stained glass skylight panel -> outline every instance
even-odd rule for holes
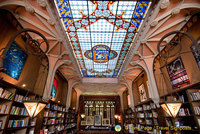
[[[118,76],[126,56],[132,43],[134,38],[144,19],[146,13],[151,3],[149,0],[147,1],[99,1],[59,0],[55,0],[56,7],[57,7],[60,19],[62,22],[65,30],[69,39],[81,71],[83,77],[103,77],[114,78]]]

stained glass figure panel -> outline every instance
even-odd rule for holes
[[[6,56],[5,60],[3,62],[3,68],[7,68],[6,69],[5,73],[15,79],[18,80],[19,78],[25,63],[28,56],[17,44],[13,42],[10,48],[9,48],[7,53]]]
[[[59,13],[59,16],[62,22],[71,44],[74,51],[74,54],[77,59],[83,77],[103,77],[114,78],[118,76],[121,68],[124,62],[124,60],[135,37],[144,19],[146,13],[151,3],[150,0],[144,1],[94,1],[64,0],[55,0],[56,5]]]

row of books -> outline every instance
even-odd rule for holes
[[[143,111],[142,107],[137,107],[136,109],[136,113],[137,112]]]
[[[179,112],[179,116],[189,116],[190,114],[189,109],[187,108],[180,108]]]
[[[2,105],[0,105],[0,113],[6,114],[7,112],[8,105],[4,104]]]
[[[49,117],[56,117],[56,112],[50,111],[49,112]]]
[[[47,122],[48,125],[55,124],[55,119],[49,119]]]
[[[56,120],[56,122],[54,123],[59,124],[63,123],[63,119],[58,119],[60,120]]]
[[[57,117],[60,118],[60,117],[64,117],[64,114],[60,113],[57,113]]]
[[[15,107],[17,106],[12,106],[12,108],[10,114],[17,115],[28,115],[28,113],[26,109],[27,108]]]
[[[198,92],[190,92],[190,96],[192,100],[193,101],[200,100],[200,91],[196,91]]]
[[[194,106],[195,114],[196,115],[200,115],[200,106]]]
[[[4,90],[4,89],[0,87],[0,98],[2,98],[12,100],[14,96],[14,93],[11,92],[7,90]]]
[[[149,105],[143,105],[143,110],[151,110],[151,106]]]
[[[57,109],[59,111],[63,111],[63,107],[62,106],[58,106]]]
[[[64,130],[64,126],[62,125],[63,126],[58,125],[60,126],[56,126],[57,131],[61,131]]]
[[[54,105],[49,106],[52,108],[49,109],[53,110],[57,110],[58,108],[58,106],[53,104]]]
[[[154,111],[152,113],[154,118],[158,118],[158,113]]]
[[[16,94],[14,101],[18,102],[22,102],[24,100],[30,100],[32,98],[28,97],[24,97],[23,95]]]
[[[152,113],[146,113],[144,114],[146,118],[152,118]]]
[[[137,117],[140,118],[144,118],[144,113],[137,113]]]
[[[28,119],[24,119],[26,120],[9,120],[8,127],[9,128],[20,127],[24,127],[28,125]]]
[[[149,125],[153,125],[153,124],[152,120],[146,120],[146,124]]]

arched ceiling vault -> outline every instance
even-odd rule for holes
[[[144,69],[139,65],[144,65],[147,69],[149,64],[145,64],[147,59],[154,58],[158,54],[157,49],[157,44],[161,37],[170,31],[179,30],[183,27],[193,14],[200,11],[200,0],[180,0],[176,1],[170,0],[163,0],[159,1],[153,0],[151,8],[146,18],[133,42],[128,54],[127,55],[118,77],[117,76],[118,82],[129,80],[134,80],[140,73]],[[49,63],[52,73],[54,69],[59,69],[65,77],[67,79],[76,79],[77,81],[81,81],[83,77],[82,76],[76,59],[73,53],[72,48],[64,30],[61,22],[60,22],[56,7],[52,1],[48,0],[1,0],[0,4],[0,8],[8,10],[12,13],[24,28],[31,28],[37,30],[43,34],[49,40],[50,48],[47,54],[50,63]],[[114,93],[116,88],[122,88],[120,84],[116,83],[112,90]],[[96,86],[93,84],[91,84],[88,89],[82,89],[89,92],[91,88]],[[40,40],[40,38],[34,35],[30,35],[34,38]],[[85,85],[82,83],[83,85],[80,84],[75,87],[80,88]],[[111,86],[107,84],[104,84],[106,89]],[[170,39],[165,40],[167,43]],[[55,74],[50,74],[53,76]]]

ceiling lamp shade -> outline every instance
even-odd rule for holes
[[[41,101],[37,100],[30,100],[22,102],[24,103],[25,107],[27,110],[30,117],[34,117],[37,116],[38,113],[46,106],[46,102]]]
[[[178,101],[176,102],[166,102],[162,104],[161,105],[161,106],[170,116],[175,118],[177,114],[178,113],[180,108],[182,104],[183,103]]]

